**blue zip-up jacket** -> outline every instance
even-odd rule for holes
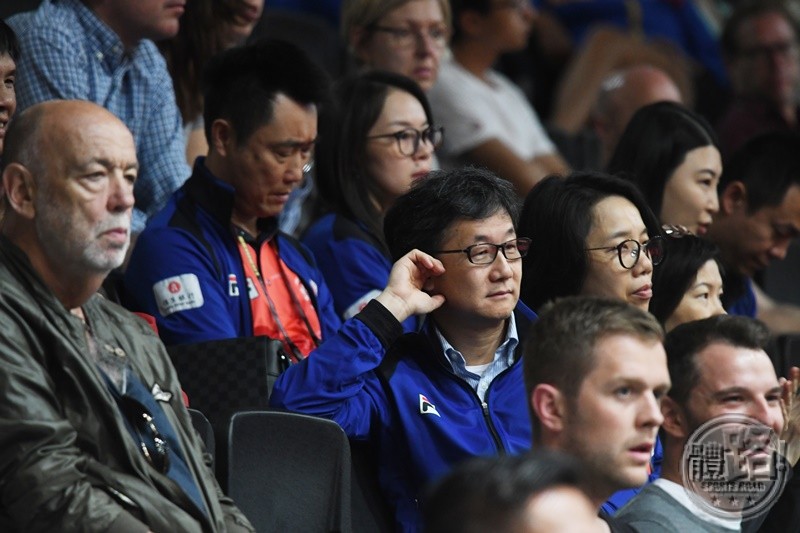
[[[490,384],[483,402],[469,385],[453,373],[430,322],[421,332],[402,334],[401,324],[377,301],[373,300],[354,318],[346,322],[337,335],[329,339],[308,358],[286,370],[276,382],[270,402],[274,406],[335,420],[352,439],[368,440],[377,453],[380,482],[385,496],[394,509],[398,530],[417,531],[421,528],[417,499],[426,485],[447,472],[455,465],[471,457],[524,452],[531,448],[532,431],[520,357],[525,333],[536,315],[520,301],[514,313],[520,338],[513,365],[498,375]]]
[[[230,185],[214,177],[206,167],[203,158],[198,158],[191,177],[170,199],[166,207],[151,220],[136,242],[124,279],[127,306],[133,310],[146,312],[156,318],[161,338],[166,345],[239,337],[253,336],[252,315],[245,274],[237,241],[230,224],[235,190]],[[258,224],[260,230],[276,240],[280,257],[289,269],[299,277],[318,314],[323,339],[333,335],[342,324],[333,307],[333,300],[310,252],[294,238],[277,230],[276,219],[261,219]]]
[[[313,252],[322,273],[332,293],[335,308],[341,318],[346,320],[357,314],[366,303],[379,294],[388,283],[389,274],[393,265],[387,247],[362,224],[338,214],[332,213],[324,216],[310,226],[303,237],[303,243]],[[411,316],[403,322],[403,327],[406,332],[418,331],[419,327],[419,320],[417,316]]]

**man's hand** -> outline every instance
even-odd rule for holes
[[[444,295],[431,295],[423,290],[430,285],[431,279],[444,273],[445,269],[440,261],[425,253],[415,249],[405,255],[394,264],[390,274],[387,286],[375,299],[391,312],[398,321],[402,322],[410,316],[418,314],[426,314],[436,309],[444,303]]]
[[[792,367],[788,378],[780,378],[780,383],[782,387],[782,406],[784,417],[784,427],[781,438],[786,444],[786,454],[787,458],[792,465],[795,465],[800,457],[800,399],[797,398],[797,394],[800,389],[800,368],[796,367]]]

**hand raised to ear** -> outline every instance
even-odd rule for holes
[[[444,273],[445,269],[441,262],[428,254],[415,249],[411,251],[397,261],[392,267],[387,287],[375,298],[401,322],[413,315],[426,314],[440,307],[444,302],[444,295],[430,295],[424,291],[430,279]]]

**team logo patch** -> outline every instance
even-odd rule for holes
[[[419,396],[419,406],[420,414],[431,414],[436,416],[441,417],[436,408],[427,398],[425,395],[421,394]]]
[[[239,289],[236,275],[232,273],[228,277],[228,284],[229,296],[234,297],[239,297]]]
[[[165,317],[176,312],[202,307],[204,303],[203,295],[200,287],[198,277],[194,274],[188,273],[164,279],[158,282],[153,285],[153,291],[158,307],[159,313]]]

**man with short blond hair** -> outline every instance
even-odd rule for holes
[[[580,462],[588,478],[586,491],[597,509],[616,491],[640,486],[646,483],[658,429],[663,419],[659,405],[670,386],[663,345],[663,330],[653,316],[624,302],[590,297],[569,297],[557,301],[544,312],[530,330],[523,358],[526,388],[533,421],[534,445],[567,453]],[[607,521],[613,531],[624,531],[604,511],[600,515]]]

